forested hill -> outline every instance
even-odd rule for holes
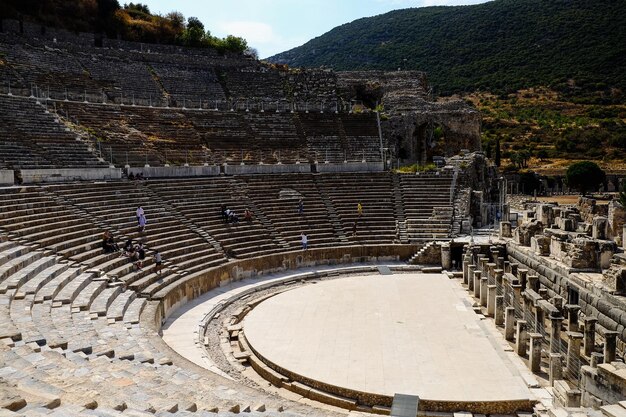
[[[600,90],[613,88],[626,89],[626,0],[496,0],[487,3],[470,6],[414,8],[394,11],[382,15],[361,19],[335,28],[301,46],[271,57],[269,61],[293,66],[314,67],[324,66],[339,70],[375,69],[394,70],[400,68],[426,71],[432,84],[442,93],[477,90],[508,91],[535,85]]]

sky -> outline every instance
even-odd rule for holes
[[[224,37],[230,34],[245,38],[250,46],[257,50],[260,58],[265,58],[301,45],[313,38],[322,35],[337,26],[364,17],[372,16],[403,8],[442,5],[464,5],[484,3],[488,0],[218,0],[138,0],[147,5],[152,13],[166,14],[171,11],[179,11],[186,17],[194,16],[199,18],[214,36]],[[120,5],[127,2],[120,0]]]

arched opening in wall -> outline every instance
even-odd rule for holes
[[[428,127],[428,123],[424,123],[417,126],[413,133],[413,141],[415,149],[415,158],[418,163],[424,165],[427,160],[427,140],[426,142]]]
[[[449,153],[446,148],[445,131],[446,133],[444,126],[431,120],[420,125],[415,129],[413,139],[416,146],[416,158],[419,163],[423,165],[431,163],[433,160],[433,156],[447,156]]]
[[[430,146],[430,155],[429,162],[431,161],[433,156],[449,156],[449,149],[447,149],[445,129],[444,126],[438,123],[432,123],[431,127]]]
[[[366,84],[361,84],[356,87],[356,100],[362,102],[364,106],[370,109],[374,109],[377,105],[381,103],[383,96],[383,90],[381,85],[375,82],[371,82]]]

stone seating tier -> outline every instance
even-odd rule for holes
[[[365,174],[296,174],[224,177],[140,182],[82,183],[32,187],[14,187],[0,190],[0,294],[0,357],[3,379],[11,388],[6,392],[0,389],[0,398],[5,401],[10,391],[14,403],[32,411],[42,406],[55,406],[60,412],[73,405],[86,416],[85,405],[104,415],[115,415],[121,409],[181,413],[186,410],[201,416],[203,411],[253,410],[258,402],[274,414],[285,401],[224,381],[222,390],[207,375],[175,365],[156,335],[138,325],[141,313],[153,307],[150,301],[175,287],[180,280],[227,261],[229,257],[246,258],[299,250],[299,229],[306,228],[312,248],[366,243],[389,244],[395,240],[397,215],[408,212],[404,195],[418,197],[411,189],[424,187],[436,177],[406,180],[396,173]],[[119,244],[128,238],[145,240],[149,252],[143,270],[138,270],[119,254],[103,254],[99,246],[103,230],[111,230]],[[445,200],[451,178],[445,177],[428,194],[434,201]],[[240,224],[227,224],[221,219],[220,208],[224,203],[240,215]],[[142,204],[149,220],[145,232],[136,230],[135,208]],[[151,253],[159,248],[166,263],[161,275],[154,274]],[[437,206],[421,202],[424,211],[412,220],[427,220]],[[358,216],[356,205],[360,201],[364,207],[356,236],[352,236],[352,223]],[[248,206],[254,213],[254,221],[245,223],[242,211]],[[305,208],[302,217],[297,210],[297,202],[302,196]],[[449,212],[438,211],[443,223]],[[292,404],[296,416],[304,412]]]
[[[0,96],[0,118],[4,117],[0,164],[12,168],[101,167],[112,161],[116,166],[141,166],[146,165],[224,163],[238,164],[312,162],[375,161],[380,161],[380,147],[374,115],[342,115],[313,113],[266,113],[171,109],[58,101],[43,101],[38,105],[34,99]],[[322,128],[314,128],[317,118]]]

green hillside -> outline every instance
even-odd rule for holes
[[[609,91],[613,88],[626,89],[626,0],[496,0],[491,2],[471,6],[418,8],[399,10],[342,25],[299,47],[271,57],[269,61],[293,66],[314,67],[324,66],[339,70],[381,69],[385,70],[414,69],[428,72],[431,84],[441,93],[483,90],[496,91],[512,91],[531,86],[541,85],[563,90]],[[621,96],[619,91],[612,90],[612,94]]]

